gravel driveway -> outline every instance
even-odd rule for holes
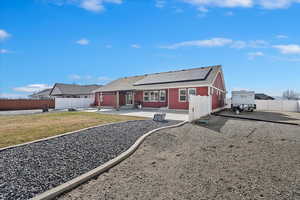
[[[106,173],[91,181],[60,197],[61,200],[79,199],[98,200],[117,200],[121,199],[140,200],[171,200],[190,199],[197,200],[212,199],[223,200],[227,199],[234,200],[266,199],[271,200],[300,200],[300,127],[295,126],[242,120],[234,120],[217,117],[213,117],[208,126],[204,127],[197,125],[187,124],[178,128],[163,130],[151,135],[133,155]]]
[[[128,149],[138,138],[147,132],[156,128],[175,124],[179,122],[171,121],[165,123],[159,122],[155,122],[151,120],[144,120],[142,121],[133,121],[103,126],[82,131],[72,134],[44,141],[18,147],[6,150],[0,152],[0,199],[28,199],[36,195],[68,181],[78,176],[95,168],[117,156]]]

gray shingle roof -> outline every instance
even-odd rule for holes
[[[198,86],[212,84],[213,81],[217,73],[222,70],[220,65],[216,65],[218,66],[213,66],[197,68],[188,69],[176,71],[166,72],[137,76],[127,77],[118,79],[111,82],[94,91],[96,92],[120,91],[131,90],[143,90],[160,89],[181,87],[185,87]]]
[[[49,89],[45,89],[41,91],[35,93],[31,95],[28,96],[32,97],[37,97],[42,96],[46,97],[49,96],[52,89],[53,88],[47,88]]]
[[[86,85],[68,84],[56,83],[52,89],[51,94],[52,95],[66,95],[64,94],[71,95],[77,95],[92,94],[94,90],[101,88],[101,85]]]

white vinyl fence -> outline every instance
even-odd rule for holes
[[[260,111],[280,111],[285,112],[283,111],[290,112],[300,112],[300,101],[292,100],[255,100],[255,102],[257,106],[257,110]],[[227,105],[226,108],[230,108],[231,106],[231,99],[227,99],[226,101]]]
[[[211,96],[190,96],[189,103],[189,121],[193,121],[198,119],[211,113],[212,111],[211,107],[212,109],[211,101],[212,103]]]
[[[293,100],[256,100],[257,110],[275,111],[281,111],[296,112],[300,112],[299,105],[299,101]]]
[[[89,108],[94,102],[94,98],[55,98],[55,109],[61,109],[78,108]]]

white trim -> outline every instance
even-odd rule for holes
[[[143,91],[143,102],[149,102],[150,98],[149,99],[149,91]],[[145,92],[147,92],[148,94],[148,99],[149,100],[145,101]]]
[[[215,89],[221,92],[226,94],[226,91],[220,89],[213,86],[210,86],[210,87]]]
[[[125,105],[133,105],[134,102],[132,101],[134,101],[133,98],[133,93],[131,90],[130,92],[126,92],[125,95]],[[130,104],[127,103],[127,96],[130,95],[131,95],[131,102],[133,103]]]
[[[218,73],[217,71],[216,75],[213,80],[211,84],[211,87],[214,87],[214,86],[213,85],[215,81],[218,76],[219,72],[221,75],[221,76],[223,84],[225,90],[226,93],[225,81],[223,76],[223,72],[220,70],[222,69],[218,70]],[[217,90],[218,89],[222,91],[225,91],[220,89],[215,87]]]
[[[194,90],[195,92],[194,96],[195,95],[197,95],[197,89],[195,88],[187,88],[188,90],[188,97],[190,94],[190,90]]]
[[[178,93],[178,101],[181,102],[187,102],[188,100],[187,101],[188,97],[188,93],[187,88],[179,88]],[[185,94],[186,100],[184,101],[180,99],[181,94],[180,91],[184,91],[187,93]]]

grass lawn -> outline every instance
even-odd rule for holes
[[[144,119],[144,118],[133,117],[131,116],[111,115],[95,113],[81,112],[61,112],[57,113],[53,113],[25,115],[7,116],[0,116],[0,148],[27,142],[43,138],[61,134],[68,132],[73,131],[92,126],[115,122]]]

